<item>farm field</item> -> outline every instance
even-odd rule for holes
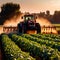
[[[60,35],[48,34],[7,34],[9,35],[5,34],[1,34],[0,37],[0,38],[2,45],[3,52],[2,52],[4,56],[5,59],[8,60],[60,60]]]

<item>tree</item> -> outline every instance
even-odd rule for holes
[[[50,15],[50,11],[48,9],[46,12],[46,15]]]
[[[46,18],[50,21],[52,21],[52,15],[51,15],[49,10],[47,10],[46,13]]]
[[[53,23],[60,23],[60,11],[55,11],[53,17]]]
[[[15,14],[20,13],[20,5],[19,4],[9,3],[5,3],[7,4],[3,4],[1,8],[1,15],[0,13],[1,17],[0,19],[1,21],[0,22],[2,23],[3,22],[7,19],[8,19],[14,16]],[[3,20],[1,20],[1,19],[2,19]]]
[[[19,12],[20,6],[19,4],[7,3],[5,4],[3,4],[1,8],[1,16],[5,16],[5,17],[9,15],[13,14],[17,12]]]

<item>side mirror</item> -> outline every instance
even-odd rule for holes
[[[23,16],[20,18],[23,19]]]

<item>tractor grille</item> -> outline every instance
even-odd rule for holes
[[[30,25],[34,25],[34,23],[30,23]]]

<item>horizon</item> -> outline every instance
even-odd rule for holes
[[[54,11],[57,11],[55,10],[60,11],[60,2],[59,4],[60,0],[49,0],[51,1],[45,0],[31,0],[33,1],[29,0],[19,0],[21,1],[15,0],[16,1],[12,0],[1,0],[0,3],[0,7],[3,5],[1,4],[9,3],[10,2],[20,4],[20,8],[21,6],[20,11],[24,13],[25,12],[35,13],[46,12],[48,9],[50,12],[50,14],[54,14]],[[1,8],[0,9],[1,11]]]

